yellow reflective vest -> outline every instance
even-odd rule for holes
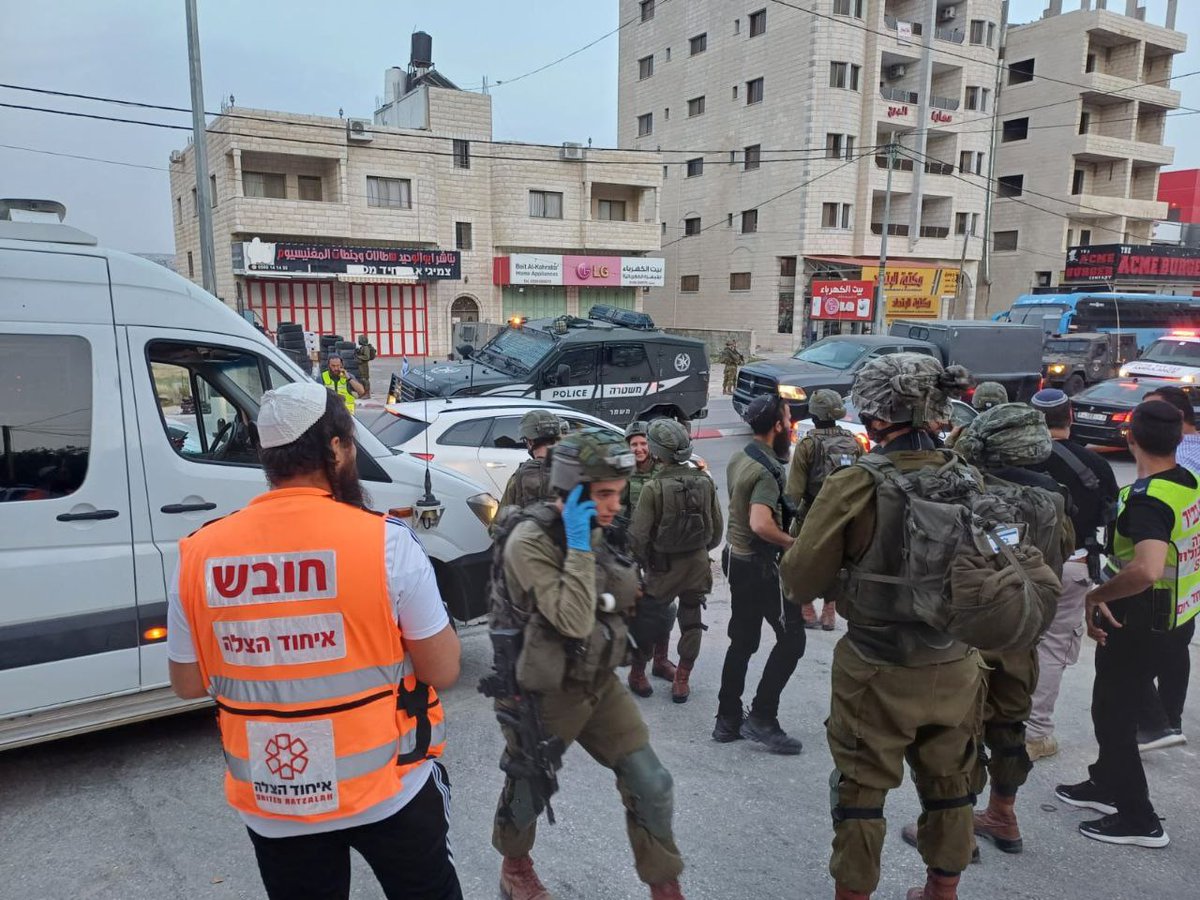
[[[322,373],[322,380],[325,386],[339,395],[343,400],[350,414],[353,415],[355,411],[356,399],[349,386],[349,377],[344,373],[335,383],[328,369]]]

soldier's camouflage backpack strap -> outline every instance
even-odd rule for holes
[[[842,428],[833,429],[814,429],[807,437],[811,439],[813,446],[813,456],[808,469],[808,477],[805,494],[805,501],[810,504],[814,500],[828,476],[841,469],[852,465],[863,455],[862,447],[852,433]]]
[[[662,507],[654,538],[654,549],[657,553],[670,554],[690,553],[708,546],[714,524],[711,519],[711,505],[708,491],[712,490],[712,480],[698,472],[694,474],[675,474],[658,479],[662,492]]]
[[[1043,488],[1012,483],[985,472],[984,481],[986,490],[1002,497],[1016,511],[1019,522],[1025,527],[1028,540],[1040,550],[1046,562],[1060,579],[1064,561],[1062,548],[1060,523],[1066,519],[1065,501],[1062,495]]]

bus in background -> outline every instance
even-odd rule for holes
[[[1136,334],[1138,347],[1142,350],[1171,330],[1200,328],[1200,297],[1173,295],[1082,291],[1084,292],[1028,294],[1018,297],[1011,308],[994,316],[995,320],[1040,325],[1047,336],[1066,336],[1074,333],[1119,332]]]

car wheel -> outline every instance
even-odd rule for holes
[[[1074,373],[1068,377],[1064,383],[1063,390],[1068,396],[1072,396],[1083,390],[1085,386],[1085,381],[1079,373]]]

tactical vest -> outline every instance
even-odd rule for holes
[[[524,598],[525,605],[517,603],[506,581],[504,561],[511,535],[520,523],[532,520],[561,553],[562,561],[566,556],[566,539],[560,511],[551,503],[537,503],[525,509],[512,508],[502,517],[495,531],[491,573],[489,625],[493,629],[521,628],[524,635],[523,646],[517,662],[517,680],[523,689],[535,692],[554,692],[570,685],[591,685],[600,675],[628,662],[630,646],[627,619],[635,609],[639,577],[633,560],[620,553],[601,537],[593,537],[593,552],[595,559],[596,621],[591,633],[584,640],[574,640],[561,635],[537,610],[532,597]],[[600,599],[606,594],[611,594],[615,605],[611,612],[603,612]]]
[[[395,618],[384,566],[385,519],[332,500],[317,488],[275,490],[254,499],[247,507],[200,530],[180,543],[180,598],[193,635],[203,682],[217,704],[219,728],[227,765],[226,798],[235,809],[256,816],[315,823],[357,815],[398,794],[407,773],[427,759],[440,756],[444,747],[444,712],[433,689],[417,681]],[[296,527],[305,522],[321,522],[320,529]]]
[[[1196,490],[1163,478],[1151,477],[1122,488],[1119,494],[1117,524],[1113,532],[1112,551],[1107,558],[1107,569],[1112,576],[1133,559],[1135,544],[1120,531],[1120,520],[1131,493],[1140,492],[1164,502],[1174,512],[1174,522],[1163,575],[1153,583],[1152,589],[1170,598],[1170,609],[1161,622],[1166,629],[1173,629],[1185,624],[1200,613],[1200,501]]]
[[[553,492],[550,486],[550,467],[548,459],[530,458],[520,465],[512,477],[514,479],[513,490],[514,505],[524,508],[536,503],[553,499]]]
[[[322,381],[325,386],[339,395],[342,399],[351,415],[355,413],[356,399],[349,387],[349,381],[348,377],[345,373],[335,382],[331,376],[330,372],[327,370],[322,373]]]
[[[631,520],[639,502],[641,493],[646,483],[656,476],[661,469],[659,463],[654,463],[645,472],[637,469],[627,478],[626,501],[622,516],[627,520]]]
[[[680,554],[707,548],[713,536],[714,523],[711,515],[714,484],[708,476],[682,466],[675,466],[661,472],[657,480],[661,487],[662,507],[654,538],[653,548],[657,553]]]
[[[851,432],[836,426],[830,429],[814,429],[805,437],[812,440],[814,447],[813,458],[808,468],[807,481],[804,500],[809,506],[814,501],[827,477],[836,471],[854,464],[863,454],[863,448]]]

